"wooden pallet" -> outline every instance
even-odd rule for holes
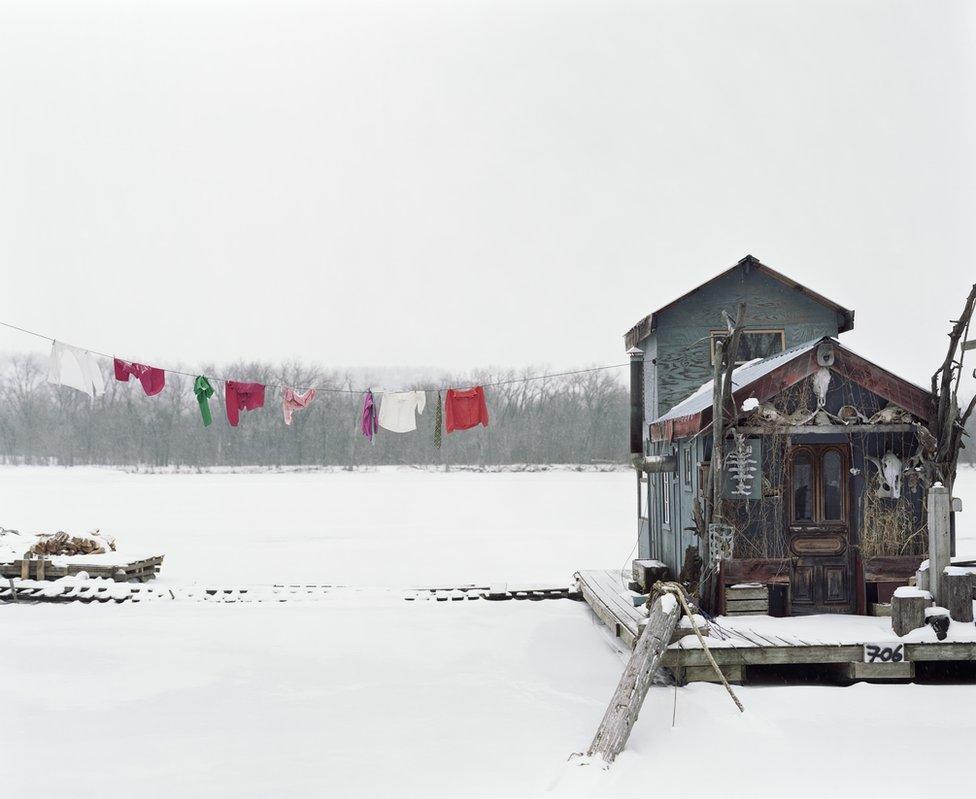
[[[164,556],[160,555],[126,563],[105,565],[81,562],[69,563],[63,566],[56,566],[46,558],[25,558],[5,564],[0,564],[0,577],[42,580],[53,580],[68,576],[75,576],[83,571],[93,578],[111,579],[117,582],[146,582],[155,577],[161,568]]]

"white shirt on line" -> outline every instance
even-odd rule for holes
[[[55,340],[52,345],[49,361],[48,382],[70,387],[82,392],[93,398],[104,392],[105,388],[104,379],[96,357],[90,352]]]
[[[415,391],[382,393],[381,403],[378,420],[380,427],[393,432],[409,432],[417,430],[416,415],[424,412],[426,405],[426,391]]]

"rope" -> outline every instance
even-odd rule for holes
[[[628,362],[553,373],[501,380],[479,384],[484,388],[496,387],[551,378],[569,376],[621,368],[629,366]],[[372,389],[362,388],[339,388],[331,386],[307,386],[303,388],[315,388],[315,391],[352,394],[361,394]],[[53,343],[57,340],[50,336],[20,327],[0,320],[0,325]],[[156,367],[167,373],[194,378],[199,375],[176,369]],[[78,347],[90,353],[108,359],[113,359],[117,356],[91,349]],[[421,389],[413,388],[396,390],[401,391],[418,390],[443,391],[452,386],[437,387],[427,386]],[[207,375],[212,380],[225,383],[238,378],[229,378]],[[285,389],[285,384],[265,383],[266,388]],[[393,392],[385,388],[385,392]]]
[[[676,596],[685,614],[689,619],[692,627],[712,668],[722,683],[740,712],[744,712],[744,707],[731,687],[711,653],[702,635],[695,619],[695,615],[691,610],[685,597],[685,588],[679,583],[668,581],[657,581],[652,588],[652,598],[669,594]]]

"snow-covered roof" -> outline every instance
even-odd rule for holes
[[[827,337],[819,337],[792,347],[764,359],[757,359],[736,367],[732,374],[733,391],[749,385],[768,374],[781,365],[812,349],[824,340],[835,341]],[[713,402],[713,385],[715,381],[711,380],[704,384],[693,394],[653,421],[652,424],[693,415],[711,407]]]
[[[830,343],[833,353],[831,370],[893,404],[908,411],[915,419],[927,421],[932,413],[932,397],[931,392],[900,377],[864,358],[830,337],[824,336],[797,345],[767,358],[743,364],[732,373],[733,393],[736,402],[747,402],[751,398],[763,402],[816,372],[819,367],[816,356],[812,353],[821,343]],[[697,391],[651,423],[651,438],[655,441],[680,439],[697,433],[710,422],[713,399],[713,384],[710,380]]]

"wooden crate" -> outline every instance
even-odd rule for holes
[[[757,584],[740,584],[725,587],[725,615],[729,616],[746,615],[768,615],[769,607],[769,594],[767,585]]]

